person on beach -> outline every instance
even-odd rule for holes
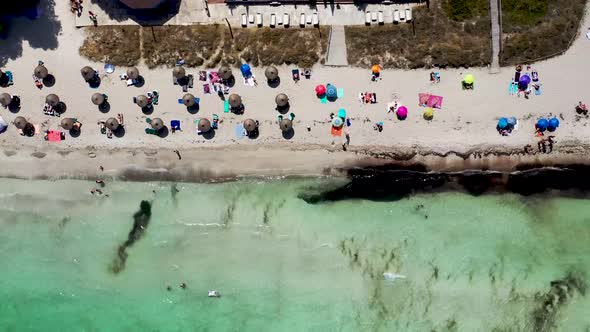
[[[180,283],[180,288],[185,289],[187,288],[187,286],[185,282],[181,282],[183,283]]]
[[[177,154],[178,159],[181,160],[182,158],[180,153],[179,150],[173,150],[173,152]]]

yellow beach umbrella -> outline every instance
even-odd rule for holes
[[[474,82],[474,78],[472,74],[467,74],[464,78],[464,80],[463,81],[468,84],[473,84]]]
[[[429,108],[426,108],[423,115],[425,120],[432,120],[433,118],[434,112],[433,108],[427,107]]]

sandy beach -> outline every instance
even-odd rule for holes
[[[45,142],[42,135],[22,137],[12,125],[0,137],[2,165],[0,176],[31,178],[56,177],[96,177],[100,165],[110,174],[129,179],[140,178],[133,170],[144,169],[155,174],[154,178],[174,180],[189,178],[193,180],[256,175],[276,176],[338,174],[342,169],[401,160],[426,164],[432,169],[458,170],[466,168],[511,169],[522,163],[552,164],[589,162],[587,146],[590,142],[590,119],[576,119],[574,108],[577,101],[590,101],[585,75],[590,69],[588,58],[590,42],[585,36],[590,20],[587,12],[577,40],[563,56],[531,65],[538,71],[543,94],[527,99],[508,94],[508,86],[515,68],[504,68],[497,74],[490,74],[487,68],[440,70],[441,83],[429,83],[429,70],[384,70],[380,81],[372,82],[368,69],[314,66],[311,79],[293,82],[289,66],[279,67],[281,82],[277,88],[268,87],[264,78],[264,68],[252,69],[259,83],[256,87],[244,86],[238,68],[232,69],[237,82],[230,92],[241,95],[245,108],[243,116],[223,112],[223,103],[216,94],[204,94],[199,80],[189,92],[200,98],[200,111],[191,115],[176,101],[184,95],[180,87],[172,84],[170,67],[150,70],[143,66],[137,66],[145,80],[144,87],[128,87],[118,77],[127,68],[117,68],[114,74],[105,74],[102,63],[92,63],[79,56],[78,50],[84,38],[84,30],[77,29],[67,2],[58,2],[55,8],[61,27],[57,49],[47,50],[30,47],[24,40],[22,56],[7,62],[1,69],[13,71],[15,84],[0,91],[20,96],[23,103],[18,113],[1,110],[0,115],[8,122],[21,115],[44,129],[60,130],[61,118],[44,115],[42,111],[46,94],[57,93],[68,107],[63,117],[74,117],[83,123],[82,133],[77,139],[66,134],[66,140],[58,143]],[[156,89],[161,95],[151,118],[161,117],[167,125],[172,120],[180,120],[183,130],[163,138],[145,134],[146,117],[132,101],[133,97]],[[562,123],[555,133],[557,143],[552,154],[521,155],[525,145],[538,146],[533,126],[540,117],[557,116]],[[294,123],[295,135],[290,139],[284,139],[278,126],[274,100],[277,93],[285,93],[289,96],[292,112],[296,115]],[[342,152],[342,139],[330,135],[330,114],[343,107],[351,120],[349,149]],[[96,123],[119,113],[125,116],[125,136],[110,139],[101,134]],[[418,93],[433,93],[444,97],[443,108],[436,111],[432,122],[422,119],[423,108],[418,106]],[[196,133],[194,119],[211,116],[217,113],[222,121],[213,139],[206,139]],[[38,90],[30,77],[39,59],[56,78],[56,85]],[[234,127],[247,117],[260,121],[260,136],[255,139],[236,139]],[[314,86],[331,83],[344,90],[344,97],[323,105],[315,95]],[[90,89],[79,74],[85,64],[99,70],[102,83],[98,89]],[[500,136],[495,128],[498,118],[512,116],[519,120],[518,129],[509,136]],[[387,104],[395,97],[410,110],[408,118],[402,122],[387,112]],[[89,99],[94,92],[107,93],[111,106],[110,113],[101,113]],[[475,91],[463,91],[459,82],[467,72],[475,76]],[[361,104],[358,99],[359,92],[377,93],[377,104]],[[34,23],[19,19],[14,29],[35,29]],[[383,132],[374,131],[373,124],[384,121]],[[187,68],[187,72],[196,76],[201,68]],[[181,151],[182,161],[173,151]]]

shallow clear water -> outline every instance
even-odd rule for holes
[[[334,180],[281,180],[265,182],[248,181],[220,184],[178,184],[176,194],[169,183],[108,183],[104,190],[110,197],[91,196],[88,191],[95,184],[82,181],[26,181],[2,179],[0,183],[0,331],[407,331],[536,331],[531,315],[541,304],[535,295],[549,292],[550,282],[572,272],[585,281],[590,271],[590,205],[587,200],[567,198],[525,198],[514,195],[495,195],[476,197],[458,193],[424,194],[393,202],[350,201],[312,205],[298,198],[301,192],[334,184]],[[575,290],[559,307],[552,320],[555,331],[583,331],[590,327],[590,300]],[[144,236],[129,249],[126,268],[117,275],[109,270],[119,245],[125,241],[133,223],[133,216],[143,199],[153,201],[151,221]],[[407,276],[392,282],[383,279],[384,271]],[[207,291],[214,288],[223,294],[219,299],[207,298]],[[187,290],[179,289],[180,282],[187,282]]]

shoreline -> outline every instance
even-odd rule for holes
[[[439,151],[426,147],[400,148],[384,147],[352,146],[345,152],[338,146],[304,145],[289,144],[268,146],[249,146],[196,148],[179,151],[183,159],[179,160],[173,149],[116,148],[112,149],[97,148],[69,149],[46,148],[41,149],[25,148],[15,149],[5,148],[0,152],[3,156],[3,166],[0,170],[0,177],[24,179],[88,179],[110,178],[126,181],[212,182],[232,181],[245,178],[314,177],[347,177],[355,170],[385,169],[390,170],[413,170],[422,173],[500,172],[505,173],[547,167],[563,168],[572,165],[590,165],[590,145],[574,141],[559,142],[558,151],[546,154],[539,153],[526,155],[522,148],[506,146],[491,146],[474,147],[460,151]],[[99,170],[100,166],[104,167],[104,171]]]

